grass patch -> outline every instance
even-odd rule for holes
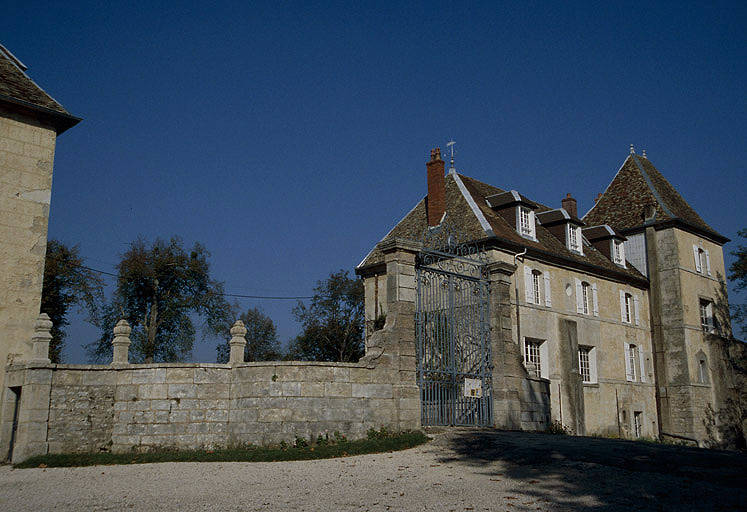
[[[429,440],[423,432],[408,432],[384,437],[342,442],[338,444],[312,444],[301,447],[248,447],[220,450],[175,451],[159,451],[147,453],[94,453],[50,454],[33,457],[13,466],[17,468],[62,467],[73,467],[97,465],[115,465],[172,462],[266,462],[323,459],[403,450],[423,444]]]

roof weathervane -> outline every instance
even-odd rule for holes
[[[452,139],[446,144],[447,146],[450,150],[450,161],[449,174],[454,174],[456,173],[454,156],[454,145],[457,143]]]

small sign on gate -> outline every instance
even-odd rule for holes
[[[472,398],[482,398],[482,382],[480,379],[464,378],[464,396]]]

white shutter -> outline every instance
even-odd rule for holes
[[[624,342],[624,355],[626,374],[626,381],[633,381],[634,370],[630,364],[630,344]]]
[[[534,294],[534,288],[532,280],[532,269],[526,265],[524,266],[525,282],[525,292],[526,302],[534,304],[535,303]]]
[[[551,293],[550,280],[550,273],[547,271],[545,271],[543,276],[544,278],[544,283],[545,303],[546,307],[552,307]]]
[[[693,247],[693,251],[695,266],[696,271],[698,272],[702,272],[701,264],[699,254],[699,250],[698,246],[694,244]]]
[[[634,315],[635,325],[640,325],[639,308],[639,299],[638,295],[636,295],[632,298],[634,298]]]
[[[621,320],[622,322],[626,322],[626,317],[625,296],[625,292],[622,290],[620,290],[620,304]]]
[[[577,313],[583,314],[583,303],[582,284],[580,280],[577,278],[575,279],[576,291]]]
[[[592,286],[593,311],[593,315],[597,317],[599,316],[598,301],[598,296],[597,285],[595,282]]]
[[[639,349],[638,354],[639,354],[640,374],[640,381],[642,382],[646,382],[645,375],[645,358],[643,350]]]
[[[711,267],[710,262],[709,251],[707,250],[705,250],[706,266],[707,273],[710,277],[711,273]]]

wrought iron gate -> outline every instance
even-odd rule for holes
[[[448,425],[453,426],[492,426],[492,368],[490,346],[488,285],[485,263],[476,247],[458,243],[453,232],[441,232],[436,240],[430,239],[430,248],[423,250],[418,257],[416,326],[418,383],[421,395],[421,421],[424,426]]]

